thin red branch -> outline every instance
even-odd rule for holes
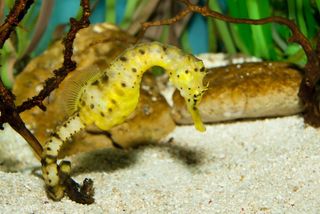
[[[34,3],[34,0],[16,0],[14,5],[12,9],[10,11],[5,21],[0,27],[0,49],[2,48],[5,42],[9,37],[11,33],[20,22],[23,18],[32,4]]]
[[[258,25],[270,23],[276,23],[288,26],[294,34],[290,39],[291,42],[302,43],[301,45],[308,56],[312,53],[312,47],[310,43],[306,37],[300,32],[298,28],[294,22],[285,18],[276,16],[260,19],[255,20],[242,18],[236,18],[228,16],[212,10],[206,6],[202,7],[194,4],[186,0],[179,0],[188,6],[182,11],[175,16],[171,18],[152,22],[148,22],[142,23],[142,29],[139,34],[139,38],[143,36],[147,28],[154,26],[166,25],[170,25],[175,23],[182,19],[190,13],[198,13],[206,17],[210,17],[231,23],[243,24],[247,24]]]

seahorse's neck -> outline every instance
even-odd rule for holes
[[[184,61],[180,59],[187,56],[182,55],[182,52],[176,48],[168,48],[157,42],[154,42],[150,44],[141,44],[127,50],[119,57],[113,62],[108,71],[109,83],[119,83],[130,88],[135,87],[139,88],[142,75],[149,69],[154,66],[159,66],[163,68],[170,74],[177,70],[180,65],[179,61]]]
[[[172,83],[179,89],[181,94],[186,100],[188,109],[192,116],[197,129],[203,131],[204,129],[196,106],[199,102],[206,87],[203,86],[202,81],[205,75],[205,70],[201,61],[190,55],[184,53],[179,49],[171,46],[169,47],[163,45],[157,42],[152,42],[154,43],[141,44],[127,50],[111,64],[108,70],[109,84],[118,95],[123,90],[123,98],[130,100],[129,98],[136,99],[138,98],[133,95],[139,93],[140,84],[143,73],[154,66],[160,66],[167,72]]]

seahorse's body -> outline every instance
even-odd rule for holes
[[[64,196],[64,187],[62,175],[70,173],[70,167],[66,162],[62,161],[59,167],[57,164],[57,157],[62,144],[75,133],[90,124],[94,124],[102,130],[108,130],[114,126],[123,122],[135,109],[138,103],[139,98],[140,84],[143,73],[153,66],[159,66],[164,68],[169,75],[171,81],[180,91],[181,95],[185,98],[188,109],[191,114],[197,129],[201,131],[205,130],[198,112],[197,105],[200,101],[203,94],[206,89],[202,82],[205,75],[205,69],[203,63],[191,55],[186,54],[174,47],[168,47],[156,42],[140,44],[127,50],[120,56],[113,61],[108,69],[96,73],[78,85],[78,91],[72,93],[74,98],[68,101],[69,110],[72,115],[69,118],[48,141],[45,146],[42,158],[42,169],[44,178],[49,194],[53,199],[58,200]]]

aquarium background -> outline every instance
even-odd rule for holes
[[[291,62],[302,66],[306,59],[302,49],[297,44],[289,44],[287,40],[291,33],[286,27],[275,24],[268,24],[261,26],[240,25],[230,24],[220,21],[206,18],[198,14],[193,14],[187,23],[178,39],[182,48],[194,54],[206,52],[225,52],[230,54],[241,53],[252,55],[268,60],[278,60]],[[19,72],[25,63],[32,58],[42,53],[51,43],[68,30],[69,17],[79,17],[81,13],[78,0],[50,0],[44,1],[36,0],[25,18],[16,30],[16,34],[5,45],[1,53],[1,77],[7,87],[11,87],[10,72],[15,74]],[[319,29],[319,22],[320,0],[218,0],[212,0],[207,4],[211,9],[234,17],[258,19],[274,15],[286,17],[295,21],[303,33],[311,40],[315,41],[316,34]],[[132,24],[132,18],[135,14],[139,6],[144,5],[153,0],[91,0],[93,11],[90,19],[92,23],[105,22],[113,23],[125,30]],[[168,5],[168,9],[163,12],[163,17],[168,18],[174,16],[172,5],[178,5],[178,12],[183,8],[183,4],[173,0],[165,0],[158,3]],[[30,42],[37,33],[38,18],[42,14],[49,21],[41,24],[45,32],[37,39],[35,44],[30,48]],[[14,2],[13,0],[2,0],[2,9],[0,16],[2,22]],[[157,40],[168,42],[170,27],[166,26]],[[204,6],[206,1],[202,0],[192,0],[198,4]],[[43,9],[43,2],[49,3],[49,8]],[[16,62],[14,68],[9,67],[12,60]]]

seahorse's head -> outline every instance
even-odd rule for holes
[[[203,79],[206,74],[206,70],[202,61],[198,59],[191,55],[186,55],[184,62],[179,62],[180,65],[177,71],[175,76],[171,75],[172,80],[180,92],[181,96],[185,99],[187,108],[191,115],[196,129],[200,131],[205,131],[205,128],[203,124],[199,113],[198,106],[201,100],[204,93],[208,87],[203,85]]]
[[[191,55],[187,54],[177,47],[164,45],[157,42],[150,43],[142,43],[135,47],[131,56],[139,58],[132,60],[130,66],[135,68],[135,71],[140,70],[144,71],[153,66],[159,66],[164,68],[169,75],[170,80],[179,91],[186,102],[187,108],[191,115],[197,130],[201,131],[205,131],[205,128],[200,117],[198,109],[198,105],[207,87],[203,85],[203,79],[206,74],[206,70],[202,61]],[[122,61],[126,61],[130,57],[125,57]]]

